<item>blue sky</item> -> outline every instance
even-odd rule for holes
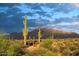
[[[0,31],[3,32],[9,32],[7,33],[14,32],[21,32],[23,27],[22,20],[23,22],[23,18],[26,14],[28,22],[27,27],[28,25],[28,30],[32,30],[39,27],[43,27],[61,30],[70,32],[74,32],[79,33],[79,4],[75,4],[71,3],[73,4],[65,3],[20,3],[22,4],[18,3],[20,4],[12,3],[13,4],[9,3],[3,3],[1,4],[0,2]]]

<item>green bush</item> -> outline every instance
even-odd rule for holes
[[[10,40],[4,39],[0,39],[0,56],[8,56],[17,55],[14,53],[18,51],[16,51],[17,48],[20,44],[20,42],[16,40]],[[19,50],[19,49],[18,48],[18,50]]]
[[[52,39],[48,39],[44,40],[44,41],[40,43],[40,46],[48,49],[51,47],[52,43]]]

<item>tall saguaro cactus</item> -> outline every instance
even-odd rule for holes
[[[41,32],[39,28],[38,35],[38,41],[40,44],[41,36]]]
[[[25,16],[24,15],[23,25],[24,23],[23,33],[24,41],[24,45],[26,45],[27,36],[28,34],[27,25],[27,21]]]

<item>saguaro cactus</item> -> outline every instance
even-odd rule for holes
[[[25,16],[24,15],[23,25],[24,23],[23,33],[24,41],[24,45],[26,45],[27,36],[28,34],[27,25],[27,21]]]
[[[38,35],[38,41],[40,44],[41,36],[41,32],[39,28]]]

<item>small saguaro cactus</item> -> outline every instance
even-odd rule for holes
[[[24,42],[23,40],[24,45],[26,45],[27,35],[28,35],[27,24],[26,16],[24,16],[23,25],[24,23],[23,34]]]
[[[40,44],[41,37],[42,37],[40,29],[39,28],[38,35],[38,41]]]
[[[52,32],[52,39],[54,39],[54,36]]]

